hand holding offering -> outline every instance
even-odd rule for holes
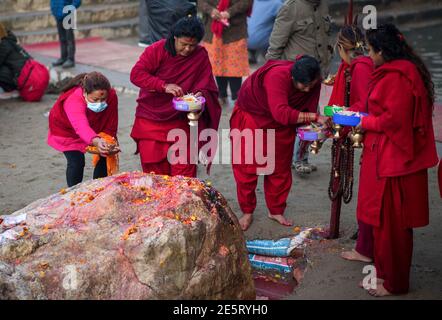
[[[183,96],[184,93],[182,88],[179,86],[175,84],[166,84],[164,87],[165,92],[171,94],[176,97],[180,97]]]

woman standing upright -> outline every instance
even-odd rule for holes
[[[186,162],[172,163],[168,162],[168,152],[174,141],[167,140],[170,130],[179,129],[186,133],[188,150],[190,150],[190,131],[186,113],[175,109],[172,102],[174,97],[180,97],[187,93],[192,93],[196,96],[203,96],[207,102],[199,120],[199,129],[211,128],[217,130],[221,114],[221,108],[218,102],[218,92],[207,52],[199,43],[204,36],[204,27],[200,19],[193,17],[180,18],[173,27],[168,38],[156,42],[146,48],[132,69],[130,76],[131,82],[140,88],[134,124],[132,129],[131,136],[135,141],[139,152],[143,171],[147,173],[153,172],[157,174],[174,176],[178,175],[196,177],[197,169],[196,164],[192,161],[188,152]]]
[[[369,54],[375,64],[375,70],[369,85],[368,106],[369,115],[362,118],[360,125],[365,132],[365,138],[360,175],[357,214],[358,220],[373,226],[374,246],[374,259],[376,270],[376,279],[372,279],[369,293],[374,296],[382,296],[394,294],[403,294],[408,292],[413,243],[413,228],[426,226],[429,222],[428,169],[438,164],[432,121],[432,115],[434,100],[434,88],[429,71],[420,58],[414,52],[398,29],[392,23],[367,31]]]
[[[374,70],[373,62],[370,57],[364,55],[365,41],[363,33],[357,26],[351,25],[345,25],[339,32],[337,38],[337,48],[342,61],[339,67],[335,80],[332,93],[328,105],[349,106],[350,111],[367,112],[366,98],[368,93],[368,84],[371,76]],[[373,233],[372,226],[358,220],[358,237],[355,249],[343,252],[341,256],[345,259],[367,262],[373,261]],[[350,86],[349,96],[346,98],[347,86],[348,82]],[[344,132],[343,136],[347,136]]]
[[[368,85],[371,75],[374,70],[373,60],[364,54],[366,44],[364,36],[362,32],[357,26],[351,25],[347,25],[340,30],[337,37],[337,46],[339,54],[342,60],[336,75],[332,93],[328,105],[346,106],[345,98],[346,84],[346,79],[350,80],[350,88],[349,103],[350,110],[355,111],[366,112],[366,96],[368,93]]]
[[[198,8],[203,14],[203,18],[205,25],[206,34],[203,40],[205,47],[208,51],[213,70],[219,90],[220,101],[223,104],[227,103],[227,87],[230,85],[231,97],[234,102],[237,98],[242,82],[242,76],[249,76],[249,67],[247,45],[247,16],[251,13],[252,0],[202,0],[198,2]]]

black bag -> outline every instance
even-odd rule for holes
[[[196,4],[186,0],[145,0],[147,5],[148,21],[148,26],[151,37],[151,41],[152,43],[164,38],[168,37],[171,28],[177,20],[190,14],[196,15]]]

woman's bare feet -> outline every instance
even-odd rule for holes
[[[269,214],[268,216],[269,218],[278,222],[282,225],[285,226],[291,226],[293,225],[293,221],[287,219],[282,215],[273,215]]]
[[[393,294],[386,290],[382,283],[378,285],[377,285],[376,289],[369,289],[368,292],[371,296],[378,297],[390,296]]]
[[[352,251],[345,251],[341,253],[341,257],[344,259],[352,261],[358,261],[365,262],[369,263],[372,262],[372,259],[363,255],[359,253],[354,249],[350,250]]]
[[[375,278],[376,280],[376,284],[377,286],[381,285],[384,281],[384,280],[379,278]],[[361,280],[358,285],[359,287],[364,289],[368,290],[371,288],[364,288],[364,285],[362,280]],[[370,281],[366,284],[371,287],[371,283]]]
[[[253,220],[253,215],[251,214],[243,214],[243,216],[239,219],[239,223],[241,227],[242,230],[245,231],[249,228]]]

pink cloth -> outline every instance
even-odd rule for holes
[[[67,98],[64,104],[64,110],[75,131],[81,138],[74,138],[57,136],[52,134],[49,129],[47,143],[56,150],[61,152],[68,151],[76,151],[85,152],[86,147],[92,143],[92,139],[99,135],[90,127],[86,114],[87,105],[83,95],[83,91],[81,86],[74,91],[72,95]]]

